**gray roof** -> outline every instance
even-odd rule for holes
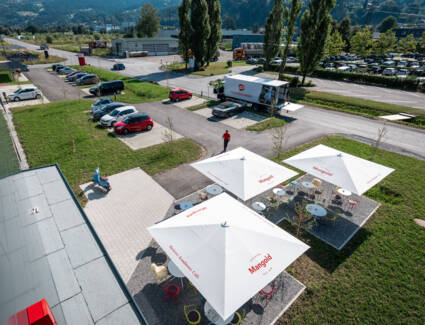
[[[45,298],[52,310],[58,324],[70,325],[95,324],[103,325],[112,324],[143,324],[142,317],[115,268],[84,213],[72,193],[57,165],[25,171],[0,180],[0,319],[5,320],[11,315]]]
[[[126,41],[179,41],[175,38],[169,37],[156,37],[152,38],[118,38],[112,41],[119,41],[117,40]]]

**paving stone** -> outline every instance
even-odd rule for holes
[[[134,325],[138,325],[141,323],[140,322],[136,317],[130,305],[128,304],[127,304],[122,307],[116,310],[104,318],[100,320],[95,324],[100,325],[112,325],[119,324]]]
[[[94,324],[86,303],[82,294],[79,294],[65,301],[61,304],[64,317],[69,325],[75,324],[80,325],[90,325]],[[126,324],[124,323],[115,323],[118,324]]]

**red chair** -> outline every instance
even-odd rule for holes
[[[175,300],[174,301],[177,305],[177,296],[178,296],[180,292],[180,288],[178,285],[171,283],[166,286],[164,290],[165,290],[165,299],[167,302],[167,298],[171,298]]]
[[[351,198],[348,202],[349,206],[349,210],[353,212],[355,208],[359,205],[360,201],[356,200],[351,200]]]
[[[270,298],[271,299],[275,290],[276,290],[276,286],[275,283],[272,283],[263,288],[260,292],[260,293],[266,300],[266,307]]]

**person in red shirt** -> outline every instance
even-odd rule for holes
[[[228,144],[231,138],[231,136],[228,130],[226,130],[222,137],[224,141],[224,148],[223,152],[226,152]]]

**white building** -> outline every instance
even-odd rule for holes
[[[148,56],[163,55],[170,55],[178,53],[178,39],[172,38],[167,38],[119,38],[112,41],[112,51],[113,55],[122,56],[126,56],[126,53],[146,51]]]

